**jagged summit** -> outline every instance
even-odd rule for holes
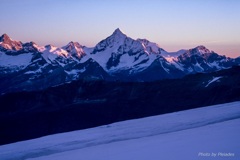
[[[194,48],[189,50],[190,53],[193,54],[201,55],[208,54],[212,53],[212,51],[211,51],[204,46],[202,45],[200,45]]]
[[[39,46],[34,42],[33,41],[25,43],[21,46],[23,46],[23,50],[26,52],[37,52],[39,48]]]
[[[22,43],[19,41],[15,41],[10,38],[7,34],[3,34],[0,38],[0,46],[1,46],[6,49],[14,50],[16,51],[22,49]]]
[[[206,49],[207,48],[203,45],[200,45],[194,48],[202,49]]]
[[[209,55],[213,52],[211,51],[204,46],[202,45],[200,45],[194,48],[192,48],[188,50],[184,53],[182,55],[183,57],[198,56],[203,57],[207,58],[205,57]]]
[[[46,77],[44,81],[51,81],[53,74],[54,78],[58,74],[61,78],[45,86],[64,83],[68,81],[80,79],[86,76],[97,76],[106,79],[128,81],[152,81],[170,78],[180,78],[185,75],[202,72],[203,73],[229,68],[235,65],[240,65],[239,59],[228,58],[228,57],[219,55],[212,51],[201,45],[188,50],[183,50],[176,52],[168,52],[158,46],[158,44],[145,39],[134,39],[126,35],[118,27],[112,34],[98,43],[95,47],[91,48],[85,47],[77,42],[72,41],[60,48],[52,45],[39,46],[33,42],[23,43],[13,40],[6,34],[2,35],[0,38],[0,68],[3,68],[1,74],[20,74],[23,76],[22,81],[16,84],[16,88],[24,89],[25,87],[21,84],[29,85],[33,83],[26,83],[30,78],[30,80],[40,84],[40,77]],[[15,79],[20,79],[17,77],[11,81],[15,83]],[[6,87],[12,87],[11,83]],[[6,84],[8,83],[9,79],[6,79]]]
[[[73,56],[78,56],[76,57],[80,58],[86,55],[84,51],[83,50],[83,46],[81,45],[77,42],[74,42],[73,41],[69,42],[66,46],[64,46],[61,48],[64,49]]]
[[[22,45],[25,46],[32,46],[37,47],[38,46],[37,43],[36,43],[32,41],[28,42],[27,42]]]
[[[77,47],[81,48],[82,47],[78,42],[74,42],[72,41],[68,43],[65,47]]]
[[[11,40],[9,36],[5,33],[6,34],[3,34],[0,38],[0,42],[6,42],[10,40]]]
[[[195,48],[199,50],[199,51],[210,52],[212,52],[204,46],[202,45],[200,45]]]
[[[45,44],[45,48],[52,49],[50,48],[56,47],[54,45],[50,44],[46,45]]]

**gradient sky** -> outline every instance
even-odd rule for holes
[[[111,34],[117,28],[119,28],[130,37],[135,38],[144,38],[157,43],[163,48],[168,51],[176,51],[180,49],[187,49],[195,47],[199,45],[204,45],[212,51],[232,57],[240,56],[240,0],[0,0],[1,13],[0,20],[0,34],[7,33],[12,39],[19,40],[23,42],[33,41],[40,45],[52,44],[60,47],[67,44],[70,41],[76,41],[83,45],[91,47],[95,46],[100,40],[104,39]]]

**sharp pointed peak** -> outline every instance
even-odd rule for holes
[[[121,28],[116,28],[114,32],[123,32],[119,29]]]
[[[0,37],[0,41],[3,41],[10,40],[10,37],[5,33]]]
[[[80,43],[72,41],[70,41],[67,45],[62,48],[74,47],[81,48],[82,48],[82,45]]]
[[[71,41],[65,46],[74,46],[75,44],[75,42]]]
[[[1,36],[4,37],[10,37],[5,33]]]
[[[124,33],[119,29],[121,28],[119,28],[115,29],[115,31],[113,33],[113,35],[125,35],[126,37],[125,33]]]
[[[67,44],[70,45],[72,44],[73,45],[81,45],[77,42],[71,41]]]
[[[12,40],[6,33],[4,34],[0,37],[1,46],[5,48],[6,49],[14,50],[18,50],[22,49],[22,43],[23,42],[19,41]]]

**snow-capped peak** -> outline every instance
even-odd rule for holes
[[[47,53],[50,54],[48,53],[53,54],[59,56],[67,57],[68,56],[68,52],[63,49],[56,47],[50,44],[48,45],[47,45],[39,50],[44,53]]]
[[[74,42],[72,41],[70,42],[66,45],[67,46],[61,47],[73,56],[76,56],[80,58],[81,57],[85,55],[85,53],[83,49],[83,46],[81,45],[77,42]]]
[[[0,38],[0,46],[4,47],[3,48],[17,51],[21,49],[22,49],[22,43],[19,41],[15,41],[10,38],[7,34],[3,34]]]
[[[159,47],[159,45],[146,39],[133,39],[124,34],[118,27],[112,34],[100,42],[93,48],[88,48],[79,44],[80,43],[71,41],[67,45],[60,48],[52,45],[39,46],[33,42],[24,43],[12,40],[6,33],[0,37],[0,66],[6,66],[11,69],[12,65],[14,67],[22,68],[29,65],[29,63],[39,59],[44,60],[49,64],[56,66],[66,67],[67,72],[71,73],[72,66],[77,66],[82,68],[83,63],[87,62],[89,59],[95,62],[111,76],[126,80],[130,77],[134,80],[136,79],[141,80],[156,80],[164,78],[177,78],[187,74],[201,72],[208,72],[228,68],[234,65],[239,65],[239,58],[235,60],[224,56],[221,56],[209,50],[204,46],[200,46],[187,50],[181,50],[177,52],[168,52]]]
[[[94,49],[91,54],[95,54],[104,50],[106,50],[110,49],[112,51],[109,51],[110,55],[113,51],[116,52],[118,50],[119,46],[123,45],[125,42],[126,38],[131,39],[125,35],[118,27],[113,33],[113,34],[108,37],[97,44],[95,48]]]
[[[30,52],[39,51],[39,47],[40,48],[36,43],[31,41],[31,42],[24,43],[23,45],[22,45],[24,50]]]
[[[74,42],[72,41],[68,43],[68,46],[76,47],[81,48],[82,47],[78,42]]]
[[[64,49],[70,52],[72,50],[76,48],[78,48],[79,49],[84,47],[77,42],[74,42],[72,41],[70,42],[65,46],[61,47]]]
[[[211,53],[211,51],[204,46],[202,45],[198,46],[196,48],[199,52],[203,54],[206,53]]]
[[[0,42],[5,42],[11,40],[9,36],[7,34],[3,34],[0,38]]]
[[[122,35],[126,36],[126,34],[122,32],[118,27],[113,33],[112,35]]]
[[[188,50],[183,54],[180,56],[187,58],[185,57],[198,56],[205,58],[209,57],[213,52],[206,48],[205,46],[201,45],[199,46],[198,46],[194,48]]]
[[[118,27],[113,33],[112,35],[107,38],[114,39],[116,41],[122,41],[123,40],[128,36],[122,32]]]

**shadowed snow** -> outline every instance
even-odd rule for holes
[[[178,112],[145,118],[120,122],[94,128],[59,134],[53,135],[31,140],[11,144],[0,146],[0,155],[1,159],[25,159],[29,158],[44,159],[72,159],[76,159],[83,158],[84,160],[89,159],[144,159],[149,156],[153,158],[154,156],[158,158],[175,159],[179,158],[173,154],[183,156],[183,153],[190,157],[189,159],[198,159],[197,152],[221,152],[219,151],[234,152],[239,151],[240,145],[235,139],[237,139],[240,132],[239,126],[240,124],[240,102],[233,102],[235,103],[230,103],[195,109]],[[168,148],[175,146],[175,145],[181,148]],[[196,148],[192,151],[192,146]],[[185,153],[189,151],[189,156]],[[185,146],[187,148],[182,148],[181,146]],[[159,154],[161,153],[165,154],[165,156]],[[123,157],[114,157],[121,155]]]

